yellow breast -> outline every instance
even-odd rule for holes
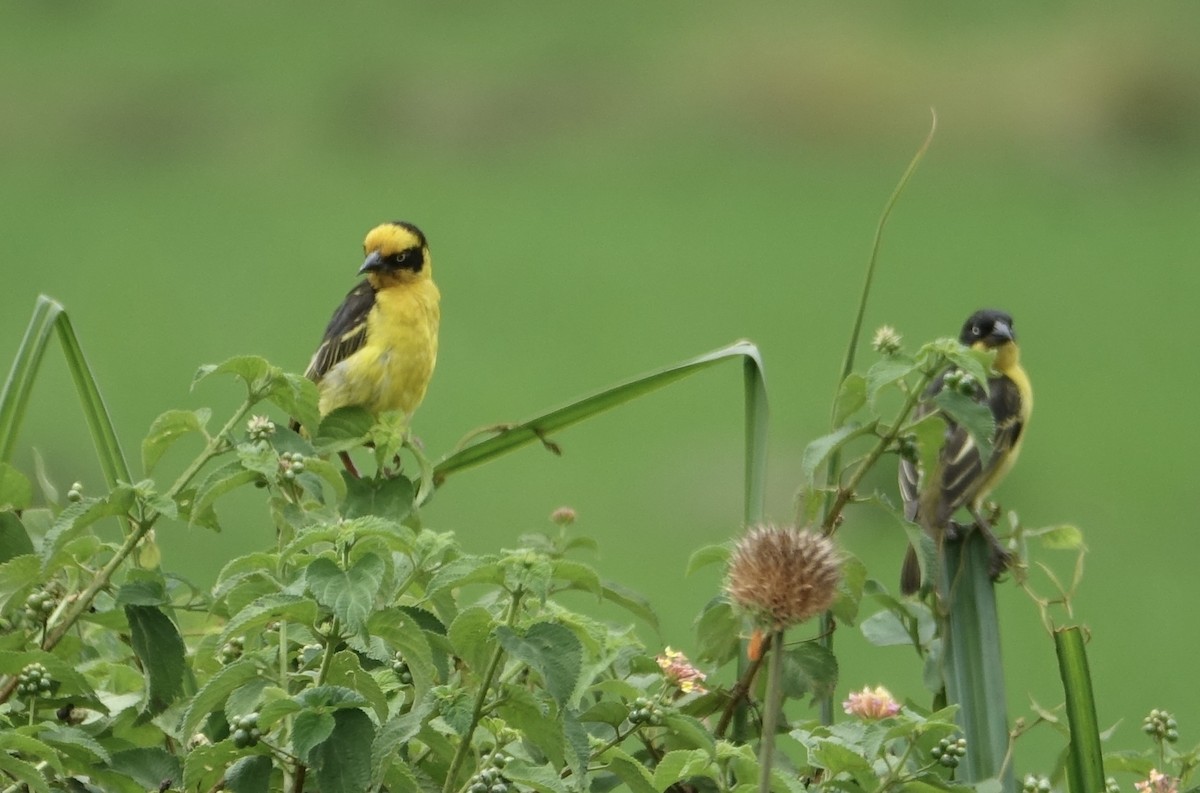
[[[440,317],[440,294],[432,280],[424,280],[380,289],[375,295],[376,303],[369,313],[367,338],[363,347],[331,369],[320,383],[322,415],[346,405],[359,405],[373,413],[398,410],[411,415],[422,402],[436,363]]]

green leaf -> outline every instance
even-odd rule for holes
[[[939,392],[934,398],[934,403],[947,415],[969,433],[976,445],[983,460],[988,460],[992,452],[995,423],[989,405],[985,402],[980,402],[955,390],[947,388]]]
[[[331,735],[310,753],[310,760],[316,771],[316,787],[323,793],[360,793],[368,788],[370,781],[371,757],[372,746],[375,736],[375,729],[369,717],[361,710],[341,710],[334,714],[335,725]]]
[[[805,448],[801,457],[801,481],[810,485],[814,482],[814,478],[817,470],[831,455],[853,439],[874,432],[875,424],[862,425],[851,423],[812,441]]]
[[[701,660],[709,661],[719,666],[724,664],[736,657],[740,649],[741,620],[737,617],[728,601],[720,597],[710,600],[698,617],[696,627],[698,647],[696,656]]]
[[[372,752],[374,768],[372,778],[378,780],[400,749],[419,733],[433,711],[434,703],[431,697],[423,697],[416,702],[408,712],[392,718],[382,725],[375,739]]]
[[[552,559],[550,563],[554,579],[567,582],[570,588],[588,592],[598,597],[602,596],[602,583],[596,571],[589,565],[571,560],[563,559]]]
[[[312,624],[317,614],[317,604],[309,598],[285,593],[275,593],[258,598],[231,618],[218,638],[217,643],[222,644],[228,641],[232,636],[252,634],[261,630],[269,623],[282,620],[308,625]]]
[[[35,766],[5,753],[0,753],[0,770],[6,773],[19,783],[24,783],[32,793],[51,793],[45,775]],[[22,786],[18,785],[18,789]]]
[[[343,650],[335,654],[330,664],[326,682],[333,686],[340,686],[354,690],[366,699],[380,721],[387,720],[389,710],[387,698],[376,678],[363,669],[359,655],[349,650]]]
[[[561,776],[557,768],[549,764],[539,765],[534,765],[517,757],[504,766],[503,773],[505,778],[518,785],[527,786],[541,793],[567,793],[572,789]]]
[[[175,441],[187,434],[194,433],[204,434],[207,423],[211,417],[211,411],[207,407],[196,410],[173,409],[160,414],[152,423],[147,435],[143,440],[141,448],[143,468],[148,474],[167,450]]]
[[[727,543],[705,545],[692,553],[687,564],[685,575],[689,576],[701,569],[715,564],[723,566],[727,564],[731,553],[731,548]]]
[[[320,604],[330,608],[348,630],[356,634],[365,626],[386,571],[385,562],[375,554],[367,553],[357,559],[350,569],[342,571],[332,559],[322,557],[314,560],[305,571],[305,585]]]
[[[61,512],[53,525],[42,541],[42,559],[52,562],[57,551],[86,528],[106,517],[127,515],[135,503],[136,492],[128,485],[117,488],[101,499],[86,499],[68,506]]]
[[[838,681],[838,666],[837,659],[829,649],[816,642],[804,642],[785,652],[784,660],[785,691],[788,696],[799,697],[810,693],[815,701],[832,696]]]
[[[945,443],[947,426],[944,418],[936,413],[930,413],[917,422],[913,423],[910,428],[914,435],[918,451],[920,468],[926,481],[937,481],[930,480],[930,476],[940,469],[940,453]]]
[[[41,578],[41,563],[38,557],[30,555],[23,555],[14,557],[0,564],[0,610],[6,609],[8,603],[14,596],[23,595],[29,590],[33,588]]]
[[[221,710],[224,702],[233,691],[258,676],[259,672],[256,662],[248,658],[242,658],[220,669],[200,690],[192,700],[184,714],[181,724],[181,734],[190,736],[196,732],[200,724],[212,712]]]
[[[334,714],[326,711],[301,711],[294,716],[293,723],[292,742],[294,753],[307,763],[312,750],[326,740],[332,734],[335,725]]]
[[[603,581],[602,586],[602,598],[622,608],[631,614],[641,619],[657,632],[660,628],[658,618],[651,606],[649,600],[640,594],[620,584],[610,581]]]
[[[451,624],[447,635],[456,655],[462,658],[469,669],[478,674],[482,674],[492,653],[493,646],[492,635],[495,623],[490,612],[483,607],[475,606],[462,610]]]
[[[438,568],[426,586],[426,597],[431,598],[445,590],[474,583],[503,584],[503,572],[495,556],[483,556],[465,555],[450,561]]]
[[[176,780],[180,778],[182,770],[179,759],[160,747],[139,747],[114,753],[112,757],[112,769],[131,778],[146,790],[157,790],[164,779]]]
[[[235,356],[217,365],[208,364],[200,367],[193,378],[192,389],[201,381],[214,374],[227,374],[235,376],[242,380],[251,392],[262,391],[273,378],[281,374],[280,370],[270,365],[268,361],[261,357],[249,355]]]
[[[1095,698],[1086,650],[1085,634],[1077,625],[1054,630],[1054,639],[1060,674],[1063,683],[1070,736],[1067,769],[1071,790],[1102,789],[1105,783],[1101,741],[1096,711]]]
[[[912,644],[913,640],[906,624],[891,610],[882,610],[872,615],[862,622],[860,629],[863,635],[870,644],[881,647],[886,646],[898,646]]]
[[[232,740],[224,740],[215,744],[199,746],[187,752],[184,762],[183,789],[190,793],[214,790],[224,778],[225,770],[234,762],[242,757],[246,750],[234,747]],[[146,790],[158,790],[158,783],[141,786]]]
[[[372,515],[383,517],[399,522],[403,520],[411,511],[415,494],[415,488],[410,480],[402,476],[395,476],[388,478],[356,478],[343,471],[343,477],[346,487],[346,497],[340,509],[344,518],[351,519]]]
[[[294,697],[295,701],[304,707],[322,709],[331,711],[348,708],[362,708],[369,704],[366,699],[358,692],[342,686],[323,685],[303,690]]]
[[[189,526],[200,524],[216,529],[217,525],[210,525],[202,518],[211,512],[213,504],[221,496],[244,485],[258,481],[262,475],[257,471],[246,469],[240,460],[231,462],[211,472],[197,488],[189,506],[181,502],[180,506],[185,507],[189,518]]]
[[[30,506],[32,499],[32,486],[29,480],[14,467],[5,462],[0,462],[0,510],[10,510],[19,511]]]
[[[321,419],[313,445],[322,453],[326,454],[351,450],[363,446],[368,439],[375,422],[374,417],[364,408],[357,406],[349,406],[336,409]]]
[[[571,701],[582,670],[583,648],[578,638],[572,631],[557,623],[542,622],[531,625],[522,636],[507,626],[497,626],[496,634],[498,641],[511,656],[524,662],[541,675],[546,685],[546,690],[562,708]]]
[[[665,791],[672,785],[678,782],[684,782],[699,775],[716,781],[717,768],[710,753],[695,748],[694,750],[677,750],[668,752],[659,762],[654,771],[653,784],[657,791]]]
[[[231,765],[225,772],[225,783],[224,787],[232,793],[269,793],[269,788],[272,771],[272,762],[270,757],[266,755],[244,756]]]
[[[106,765],[111,763],[109,752],[89,734],[80,728],[72,726],[53,726],[39,732],[39,737],[47,743],[56,746],[67,758],[72,759],[81,764],[94,762],[98,761]]]
[[[601,760],[607,762],[607,770],[613,774],[630,789],[631,793],[659,793],[649,770],[640,762],[619,748],[611,748],[602,755]]]
[[[0,563],[6,562],[16,557],[28,555],[34,553],[35,548],[20,518],[13,511],[0,511]]]
[[[841,383],[834,405],[833,424],[834,428],[843,426],[849,417],[853,415],[866,404],[867,383],[864,377],[856,373],[851,373]]]
[[[663,716],[663,722],[680,741],[702,751],[708,756],[712,756],[715,750],[715,744],[711,731],[700,721],[692,716],[681,713],[668,713]]]
[[[838,621],[851,626],[856,623],[868,575],[867,568],[859,558],[851,554],[843,552],[841,567],[841,574],[838,584],[838,597],[831,610]]]
[[[846,773],[857,779],[874,778],[874,773],[870,764],[866,759],[851,749],[834,740],[818,740],[816,747],[810,748],[809,759],[812,764],[827,771],[827,777],[832,778],[842,773]]]
[[[868,371],[865,382],[867,399],[873,406],[876,402],[879,394],[883,388],[907,377],[918,369],[918,365],[910,361],[894,359],[886,359],[876,362]]]
[[[367,630],[369,635],[380,638],[395,650],[400,651],[413,679],[415,697],[419,700],[434,684],[436,676],[431,647],[424,631],[411,614],[399,608],[389,608],[374,613],[368,621]]]
[[[1038,539],[1042,547],[1051,550],[1080,550],[1083,546],[1083,536],[1081,531],[1078,527],[1067,524],[1025,533]]]
[[[153,716],[163,712],[181,692],[184,678],[187,651],[182,638],[173,622],[157,607],[147,606],[127,605],[124,609],[131,631],[131,645],[140,662],[147,679],[147,692],[146,715]]]
[[[96,695],[86,677],[79,672],[74,665],[49,652],[38,649],[19,651],[0,651],[0,674],[15,676],[28,664],[39,663],[45,666],[50,677],[59,684],[55,694],[59,696],[71,696],[77,699],[86,698],[91,702],[96,700]],[[91,708],[95,706],[90,704],[86,706]]]
[[[316,424],[320,417],[318,407],[319,395],[317,387],[312,381],[302,375],[276,371],[265,397],[300,422],[303,426],[310,427]]]
[[[163,606],[168,604],[170,600],[166,592],[165,580],[157,576],[141,578],[132,578],[120,586],[114,600],[116,605],[125,606]]]

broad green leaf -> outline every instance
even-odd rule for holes
[[[145,713],[151,717],[163,712],[181,692],[185,673],[187,650],[175,624],[157,607],[149,606],[127,605],[124,609],[131,631],[131,645],[147,678],[147,699]]]
[[[831,610],[836,618],[843,624],[852,625],[856,623],[868,574],[866,567],[859,558],[843,551],[843,557],[841,563],[841,574],[838,584],[838,597]]]
[[[389,711],[387,697],[374,677],[363,668],[358,654],[349,650],[344,650],[335,654],[330,665],[326,681],[330,685],[348,688],[360,693],[369,703],[380,722],[386,719]]]
[[[531,625],[522,635],[506,626],[499,626],[496,630],[496,637],[509,655],[524,662],[541,675],[546,685],[546,689],[562,709],[571,700],[581,673],[583,649],[578,638],[572,631],[557,623],[542,622]]]
[[[849,417],[853,415],[866,404],[867,383],[864,377],[856,373],[851,373],[842,381],[834,404],[833,427],[841,427]]]
[[[176,780],[180,778],[182,770],[179,759],[161,747],[139,747],[113,753],[111,765],[112,769],[133,779],[146,790],[157,790],[164,779]]]
[[[718,769],[710,753],[698,749],[670,751],[662,758],[654,769],[653,780],[654,787],[661,792],[676,783],[700,776],[716,780]]]
[[[687,714],[669,712],[663,716],[663,722],[682,743],[689,744],[693,747],[711,756],[715,750],[714,740],[711,732],[701,721]]]
[[[436,698],[438,711],[442,722],[449,727],[461,738],[465,738],[472,728],[473,718],[473,699],[470,693],[463,687],[452,685],[444,685],[433,688],[432,693]]]
[[[595,722],[607,724],[615,728],[619,727],[626,719],[630,711],[628,706],[618,701],[609,699],[604,699],[594,703],[579,715],[579,721],[587,723]]]
[[[418,734],[433,711],[433,697],[423,697],[416,702],[408,712],[392,718],[382,725],[376,736],[372,751],[373,761],[373,779],[378,781],[399,750]]]
[[[347,472],[343,472],[343,479],[346,486],[346,496],[341,508],[342,515],[349,520],[366,516],[378,516],[399,522],[405,519],[411,511],[415,494],[415,488],[410,480],[402,476],[395,476],[388,478],[355,478]]]
[[[992,452],[995,423],[989,406],[957,391],[947,388],[939,392],[934,398],[935,404],[948,416],[967,431],[975,443],[983,460],[988,460]]]
[[[234,690],[258,676],[259,672],[256,662],[248,658],[242,658],[220,669],[200,690],[191,701],[182,719],[181,734],[190,735],[194,734],[201,723],[212,712],[221,710],[225,701]]]
[[[816,746],[810,749],[809,758],[812,764],[827,771],[828,779],[842,773],[846,773],[858,780],[869,778],[875,780],[874,773],[870,763],[858,753],[836,741],[826,739],[818,741]]]
[[[305,571],[305,582],[308,589],[321,604],[331,609],[350,632],[357,633],[363,628],[370,613],[386,570],[384,561],[374,554],[368,553],[357,559],[349,569],[344,571],[333,561],[326,557],[315,559]]]
[[[61,774],[65,773],[62,759],[52,747],[38,738],[26,733],[10,730],[0,731],[0,752],[9,752],[40,760],[50,769]]]
[[[269,755],[254,755],[240,758],[226,770],[224,787],[232,793],[269,793],[269,788],[272,771],[272,761]]]
[[[321,419],[313,445],[321,452],[326,454],[343,451],[348,451],[363,446],[367,440],[375,423],[374,417],[366,410],[357,406],[348,406],[334,410]]]
[[[6,609],[8,602],[15,596],[25,594],[37,584],[41,577],[41,563],[38,557],[31,555],[19,555],[0,563],[0,610]]]
[[[296,714],[292,723],[292,744],[294,753],[299,757],[307,762],[313,749],[329,738],[333,731],[335,725],[334,714],[326,711],[305,710]]]
[[[659,793],[655,786],[650,771],[640,762],[619,748],[611,748],[601,756],[601,762],[607,762],[606,769],[617,777],[630,789],[631,793]]]
[[[173,409],[160,414],[153,422],[141,446],[143,470],[147,472],[151,471],[167,450],[175,441],[187,434],[194,433],[204,434],[207,423],[211,417],[211,411],[207,407],[196,410]]]
[[[20,518],[13,511],[0,511],[0,563],[6,562],[16,557],[32,554],[35,550],[33,543]]]
[[[331,711],[340,709],[365,707],[370,703],[358,692],[342,686],[322,685],[316,687],[305,689],[294,697],[295,701],[304,707]]]
[[[223,644],[233,636],[250,634],[262,630],[269,623],[283,619],[305,625],[311,625],[316,618],[317,604],[309,598],[283,593],[262,596],[232,617],[218,638],[218,643]]]
[[[231,692],[224,705],[225,719],[231,723],[236,719],[253,712],[259,712],[264,705],[264,693],[269,689],[276,692],[280,690],[269,678],[261,676],[248,682]]]
[[[1052,550],[1078,550],[1083,547],[1083,536],[1081,530],[1075,526],[1066,524],[1030,532],[1026,532],[1027,536],[1036,537],[1044,548]]]
[[[50,793],[50,789],[43,773],[34,765],[5,753],[0,753],[0,769],[12,778],[34,793]],[[22,785],[17,785],[17,789],[21,789]]]
[[[528,787],[541,793],[567,793],[573,789],[562,777],[560,771],[555,767],[549,764],[537,765],[518,759],[513,759],[503,769],[503,776],[515,784]]]
[[[863,426],[856,423],[851,423],[812,441],[805,448],[801,457],[801,482],[812,485],[817,470],[831,455],[847,443],[860,436],[872,433],[875,427],[874,423]]]
[[[325,482],[333,491],[335,499],[339,502],[344,500],[347,494],[347,486],[343,475],[343,468],[340,462],[336,463],[314,456],[305,458],[305,472],[297,479],[319,498],[322,493],[318,482]]]
[[[692,553],[687,564],[685,575],[689,576],[701,569],[715,564],[723,566],[727,564],[731,553],[731,549],[728,543],[705,545]]]
[[[461,611],[450,626],[447,634],[454,651],[476,675],[481,675],[485,669],[494,647],[492,634],[496,624],[489,610],[477,605]]]
[[[436,675],[432,651],[424,630],[409,612],[399,608],[389,608],[374,613],[368,621],[367,631],[371,636],[380,638],[387,642],[389,646],[399,651],[413,678],[415,695],[419,700],[435,683]]]
[[[653,610],[648,599],[636,592],[620,584],[610,581],[603,581],[602,586],[602,598],[622,608],[634,616],[641,619],[657,632],[660,626],[657,616]]]
[[[265,398],[299,421],[303,426],[310,427],[315,425],[319,419],[318,401],[319,397],[317,386],[308,378],[298,374],[276,371]]]
[[[474,583],[503,584],[503,574],[498,559],[494,556],[483,556],[465,555],[444,564],[436,571],[425,588],[427,597],[432,597],[448,589]]]
[[[883,388],[907,377],[918,369],[918,365],[910,361],[894,359],[885,359],[877,362],[868,370],[865,383],[867,400],[874,406],[880,392]]]
[[[242,757],[246,750],[235,747],[231,740],[223,740],[216,744],[199,746],[187,752],[184,760],[183,789],[191,793],[200,793],[217,789],[218,784],[223,781],[226,769],[234,762]],[[157,790],[159,782],[151,786],[142,786],[147,790]]]
[[[341,710],[334,714],[335,725],[331,735],[311,752],[309,757],[316,771],[316,787],[323,793],[362,793],[370,783],[371,751],[375,735],[375,728],[367,715],[361,710]]]
[[[106,765],[110,763],[111,759],[107,750],[88,733],[78,727],[70,726],[52,726],[39,732],[39,737],[47,743],[53,745],[68,758],[78,763],[90,763],[98,761]]]
[[[886,646],[899,646],[912,644],[913,639],[906,624],[892,610],[883,610],[872,615],[863,621],[860,627],[861,632],[870,644],[881,647]]]
[[[242,380],[250,391],[261,391],[266,388],[271,380],[282,373],[263,358],[250,355],[243,355],[231,358],[219,364],[200,366],[193,378],[192,389],[200,382],[213,374],[227,374],[235,376]]]
[[[736,657],[740,649],[741,621],[734,612],[730,604],[722,598],[713,598],[705,607],[697,619],[696,627],[698,647],[697,656],[700,660],[709,661],[719,666]]]
[[[24,475],[14,467],[5,462],[0,462],[0,510],[22,510],[30,506],[32,499],[32,485]]]
[[[567,582],[570,588],[585,591],[600,597],[602,593],[602,585],[598,573],[589,565],[571,560],[563,559],[553,559],[550,563],[554,580]]]
[[[833,694],[838,681],[838,666],[837,659],[829,649],[816,642],[805,642],[787,650],[784,657],[785,692],[789,696],[797,698],[810,693],[815,701]]]
[[[86,677],[78,671],[74,665],[51,653],[38,649],[31,649],[22,651],[0,651],[0,674],[17,676],[27,664],[40,663],[45,667],[50,677],[59,685],[55,692],[56,696],[74,697],[77,701],[84,698],[95,702],[96,695]]]
[[[535,746],[555,764],[561,767],[565,763],[566,751],[566,739],[561,720],[547,717],[548,703],[540,702],[531,691],[523,688],[509,688],[505,698],[501,699],[496,712],[509,726],[521,732],[525,739]]]
[[[167,605],[170,601],[166,591],[165,581],[158,576],[134,578],[129,579],[118,588],[114,604],[122,606],[160,606]]]
[[[135,491],[130,486],[121,486],[101,499],[86,499],[70,505],[61,512],[51,529],[42,540],[42,558],[52,564],[56,553],[66,543],[85,529],[105,517],[126,516],[134,505],[136,497]]]
[[[221,496],[244,485],[258,481],[262,476],[259,472],[246,469],[240,461],[232,461],[210,473],[198,487],[187,508],[189,519],[189,525],[208,525],[201,518],[211,511],[214,503]],[[181,502],[181,507],[186,505]]]

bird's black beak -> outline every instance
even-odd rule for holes
[[[384,268],[384,259],[378,251],[372,251],[366,258],[358,272],[359,275],[380,270]]]
[[[988,340],[995,345],[1010,341],[1015,341],[1016,337],[1014,332],[1010,325],[1002,320],[997,320],[994,324]]]

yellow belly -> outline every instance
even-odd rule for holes
[[[440,314],[437,288],[429,281],[416,284],[379,290],[376,295],[376,304],[369,315],[367,341],[362,348],[332,368],[320,382],[320,410],[323,415],[340,407],[353,405],[362,407],[374,414],[399,410],[411,416],[423,400],[436,363]]]

